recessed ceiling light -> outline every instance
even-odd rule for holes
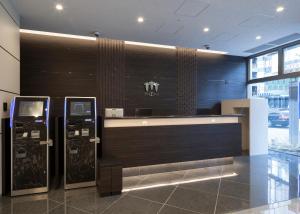
[[[205,32],[209,32],[211,30],[207,27],[206,27],[202,30]]]
[[[280,12],[284,11],[285,8],[283,6],[279,6],[276,8],[276,12]]]
[[[130,41],[125,41],[125,44],[133,45],[144,46],[152,47],[163,48],[172,49],[176,49],[176,47],[175,46],[161,45],[159,44],[145,43]]]
[[[65,34],[50,32],[41,31],[37,31],[25,29],[20,29],[20,31],[21,33],[34,34],[48,36],[62,37],[69,38],[78,39],[91,40],[95,41],[96,39],[95,37],[81,36],[77,35]]]
[[[262,38],[259,34],[257,37],[256,35],[256,40],[260,40]]]
[[[198,52],[210,53],[215,54],[223,54],[224,55],[229,53],[224,51],[220,51],[205,49],[197,49]]]
[[[137,19],[138,23],[143,23],[144,22],[144,18],[142,17],[138,17]]]
[[[63,5],[61,4],[56,4],[55,8],[60,11],[63,10]]]

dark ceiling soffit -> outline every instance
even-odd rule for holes
[[[292,42],[279,46],[278,46],[274,48],[269,49],[262,52],[251,55],[247,57],[248,59],[260,56],[266,54],[273,52],[278,51],[281,49],[284,49],[289,47],[294,46],[298,44],[300,44],[300,38],[299,40]]]
[[[284,45],[289,44],[293,42],[298,41],[300,40],[300,34],[298,33],[295,33],[288,35],[272,41],[258,46],[245,51],[244,52],[246,53],[255,54],[267,51],[273,48],[277,48]]]

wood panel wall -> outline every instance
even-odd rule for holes
[[[21,95],[36,95],[51,96],[53,105],[53,115],[63,115],[63,100],[65,96],[96,96],[98,101],[98,113],[103,113],[104,107],[124,107],[126,115],[134,115],[135,108],[152,108],[155,115],[195,114],[197,110],[199,114],[220,114],[220,100],[225,99],[246,98],[246,59],[242,57],[198,53],[194,50],[185,48],[169,49],[129,45],[121,41],[106,39],[99,39],[98,43],[94,41],[26,34],[21,34]],[[159,96],[150,97],[145,95],[143,83],[151,80],[159,82]]]
[[[96,41],[74,39],[26,34],[21,34],[21,95],[32,96],[51,96],[52,102],[52,111],[53,115],[63,115],[63,104],[65,96],[97,96],[96,88],[97,55],[97,46]]]
[[[178,74],[177,83],[177,110],[178,114],[183,115],[195,115],[197,111],[197,63],[196,50],[192,49],[184,48],[177,48],[177,76]]]
[[[176,115],[177,111],[176,106],[177,98],[176,94],[177,86],[176,59],[176,50],[130,45],[125,45],[126,55],[126,85],[125,89],[126,97],[126,115],[134,115],[135,108],[153,108],[153,115]],[[146,96],[145,94],[144,83],[150,81],[159,82],[159,96]]]
[[[247,79],[246,70],[246,59],[241,57],[224,55],[210,54],[205,53],[197,52],[197,105],[198,113],[203,114],[220,114],[221,110],[221,105],[219,101],[229,99],[241,99],[246,98],[246,83]]]
[[[98,53],[97,72],[97,93],[98,97],[97,102],[99,107],[102,114],[104,113],[105,108],[126,108],[125,105],[125,50],[123,41],[107,39],[98,39],[97,42]]]

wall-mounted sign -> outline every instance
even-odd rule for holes
[[[145,89],[145,95],[150,96],[158,96],[159,94],[158,89],[159,91],[159,86],[160,84],[156,82],[152,81],[148,81],[150,82],[146,82],[144,83]]]

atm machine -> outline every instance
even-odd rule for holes
[[[10,190],[11,196],[47,192],[49,188],[49,146],[51,145],[51,141],[49,138],[49,111],[50,97],[30,97],[18,96],[13,99],[11,105],[10,117],[11,137],[11,145],[10,184],[11,189]]]
[[[92,97],[66,97],[65,100],[64,125],[64,185],[65,189],[80,188],[80,187],[95,186],[96,184],[96,172],[97,150],[97,144],[100,140],[97,136],[97,127],[96,104],[96,98]]]

